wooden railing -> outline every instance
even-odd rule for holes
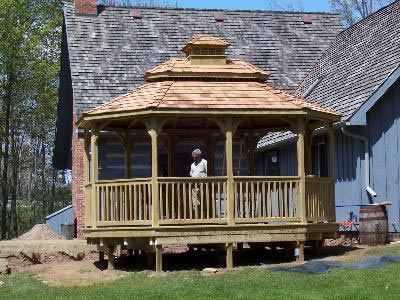
[[[187,178],[158,178],[158,211],[152,212],[152,182],[150,178],[139,179],[105,180],[96,181],[94,186],[90,183],[86,185],[85,198],[85,217],[87,227],[106,226],[152,226],[152,213],[157,216],[159,225],[209,224],[287,222],[298,222],[302,220],[318,222],[335,220],[334,191],[334,182],[331,178],[306,177],[305,184],[305,211],[301,211],[300,194],[300,177],[294,176],[279,177],[261,176],[233,177],[233,195],[228,196],[228,177]],[[228,220],[228,200],[232,198],[234,202],[233,207],[232,220]]]
[[[203,178],[159,178],[159,224],[167,224],[214,223],[226,223],[226,208],[224,201],[226,195],[227,181],[227,177],[205,177]]]
[[[98,181],[95,185],[98,202],[97,226],[109,226],[110,224],[117,225],[151,225],[151,207],[152,203],[151,194],[151,179],[130,179],[127,180]]]
[[[306,210],[307,221],[335,221],[335,214],[334,191],[334,180],[330,178],[316,177],[306,177],[306,190],[305,194]]]
[[[240,223],[284,221],[300,221],[297,212],[297,202],[300,178],[295,176],[291,177],[234,177],[235,195],[235,222]]]

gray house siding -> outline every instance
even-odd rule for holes
[[[374,199],[376,202],[391,201],[392,205],[388,207],[389,229],[394,230],[392,223],[396,221],[396,229],[399,230],[399,221],[400,209],[399,207],[400,193],[399,181],[400,175],[400,82],[399,79],[373,107],[367,114],[368,130],[368,135],[370,143],[371,158],[370,162],[371,172],[371,185],[378,196]]]
[[[370,110],[367,115],[368,122],[366,127],[360,126],[353,126],[348,129],[358,134],[362,134],[369,138],[370,164],[370,185],[378,195],[372,201],[379,203],[387,200],[393,203],[388,208],[389,231],[400,230],[400,139],[400,84],[398,80]],[[346,136],[338,128],[335,135],[335,192],[337,221],[348,220],[348,211],[352,211],[359,216],[359,204],[370,204],[365,184],[364,151],[364,144],[359,140]],[[296,145],[294,143],[279,146],[280,168],[280,175],[295,175],[297,166],[296,159]],[[397,224],[396,228],[392,226],[393,222]]]

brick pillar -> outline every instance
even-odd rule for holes
[[[77,237],[80,239],[84,239],[83,230],[85,222],[84,187],[84,140],[78,137],[77,129],[75,124],[76,120],[76,116],[74,113],[73,119],[72,144],[72,200],[74,212],[74,217],[76,218],[77,232]]]
[[[87,15],[97,15],[97,9],[96,0],[75,0],[74,3],[75,12],[76,14]]]

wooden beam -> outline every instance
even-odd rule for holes
[[[109,245],[108,248],[108,270],[113,270],[115,269],[114,254],[114,249],[115,249],[114,245]]]
[[[85,185],[89,183],[90,181],[90,169],[89,171],[90,165],[90,151],[89,147],[90,143],[90,133],[88,129],[85,129],[84,132],[84,183]]]
[[[98,142],[99,132],[98,127],[96,123],[93,123],[91,129],[91,172],[92,179],[91,202],[91,209],[90,216],[91,214],[92,227],[95,227],[95,224],[98,219],[97,216],[98,206],[98,202],[96,190],[96,182],[98,179]]]
[[[305,152],[305,174],[308,175],[312,175],[312,132],[314,131],[307,126],[305,130],[304,142]]]
[[[231,270],[233,267],[233,244],[231,243],[227,243],[226,248],[226,266],[227,270]]]
[[[335,135],[333,125],[332,123],[327,123],[326,126],[328,135],[329,151],[329,176],[331,179],[335,180],[335,162],[334,158],[335,140]],[[330,192],[331,192],[331,201],[334,201],[331,204],[332,209],[331,213],[332,215],[332,219],[335,220],[336,219],[335,198],[335,182],[334,180],[333,186]]]
[[[226,161],[227,183],[227,203],[224,204],[227,205],[228,223],[230,225],[234,225],[235,222],[234,217],[234,182],[233,175],[234,177],[233,170],[233,130],[234,130],[233,126],[232,117],[226,117],[224,126],[225,124],[226,148]]]
[[[155,253],[156,259],[156,272],[162,272],[162,245],[156,245]]]
[[[157,118],[153,117],[148,123],[147,121],[148,132],[151,138],[151,160],[152,164],[151,168],[152,172],[152,178],[151,182],[152,188],[152,226],[156,228],[159,224],[158,199],[159,199],[158,190],[158,144],[159,124]]]
[[[302,223],[306,223],[307,211],[306,213],[305,184],[305,124],[303,118],[299,118],[297,121],[297,137],[298,135],[297,144],[297,153],[298,175],[300,178],[300,189],[298,197],[299,204],[299,208],[298,214],[300,218]]]

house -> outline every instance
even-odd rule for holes
[[[57,129],[54,162],[55,167],[60,169],[71,168],[74,212],[78,230],[78,236],[82,237],[82,229],[84,225],[84,163],[83,132],[74,125],[84,112],[115,97],[133,90],[144,82],[143,75],[146,71],[173,57],[178,57],[180,48],[195,35],[208,34],[222,38],[232,44],[227,53],[230,57],[244,60],[272,74],[266,82],[287,91],[294,91],[323,53],[333,41],[342,27],[338,14],[322,13],[303,13],[256,11],[227,11],[184,9],[145,8],[137,9],[122,7],[96,6],[95,0],[77,0],[72,3],[64,2],[64,24],[63,28],[60,81],[60,98],[58,110]],[[109,149],[100,154],[100,178],[109,179],[121,177],[124,173],[124,155],[120,140],[113,135],[104,141]],[[150,155],[143,150],[143,143],[137,142],[134,151],[141,152],[141,156],[135,156],[132,162],[135,166],[132,176],[148,176],[152,173],[149,167]],[[177,146],[175,161],[186,161],[191,151],[191,140]],[[246,155],[235,155],[234,165],[237,173],[245,174],[247,160]],[[238,140],[234,140],[235,152],[243,153],[243,144]],[[220,142],[216,147],[216,157],[223,157],[223,146]],[[186,176],[187,170],[177,166],[176,175]],[[222,172],[224,165],[216,166],[216,171]],[[167,159],[167,153],[161,153],[163,162]]]
[[[197,35],[182,48],[183,55],[168,60],[145,73],[146,84],[84,112],[76,124],[84,133],[85,226],[83,231],[88,242],[108,251],[109,268],[113,268],[113,255],[116,245],[130,250],[147,251],[148,257],[156,256],[156,271],[162,271],[162,247],[172,245],[209,245],[226,251],[226,265],[228,269],[233,267],[233,245],[245,243],[298,248],[299,260],[304,260],[304,247],[307,242],[318,248],[324,238],[334,238],[338,225],[335,218],[333,169],[334,139],[333,124],[340,120],[340,114],[336,113],[281,90],[265,82],[271,74],[243,60],[230,58],[226,52],[231,45],[222,39],[206,35]],[[285,128],[297,134],[297,176],[254,176],[254,155],[256,136]],[[306,143],[313,128],[325,127],[329,137],[329,175],[309,177],[305,172],[310,169],[311,161],[306,158],[311,149]],[[104,177],[102,164],[112,166],[113,160],[102,161],[100,153],[115,152],[105,142],[112,135],[119,137],[124,156],[124,173],[111,179]],[[200,161],[193,157],[194,163],[176,157],[189,139],[192,146],[203,148],[209,162],[201,161],[206,176],[189,177],[187,173],[181,176],[176,171],[191,163],[193,169]],[[249,152],[246,177],[237,173],[241,169],[235,162],[240,154],[235,150],[234,141],[245,139],[252,145],[245,150]],[[142,160],[136,165],[133,158],[141,157],[143,153],[150,153],[150,163]],[[166,174],[161,166],[162,151],[166,151]],[[150,168],[150,174],[133,173],[144,167]],[[217,157],[219,143],[223,145],[222,156]],[[138,143],[143,151],[134,150]]]
[[[400,228],[400,186],[399,182],[400,170],[400,78],[400,1],[396,1],[340,33],[302,82],[295,93],[305,97],[311,102],[341,113],[343,118],[335,126],[335,138],[337,142],[335,149],[335,189],[337,212],[337,219],[343,221],[349,218],[348,212],[353,211],[357,216],[361,205],[389,201],[393,203],[388,207],[389,231],[397,232]],[[269,164],[276,169],[274,174],[285,175],[295,175],[295,145],[291,142],[295,136],[290,133],[274,133],[266,136],[259,142],[258,161],[269,160]],[[312,169],[309,174],[323,175],[327,174],[326,166],[327,148],[325,131],[317,129],[312,139]],[[274,156],[279,157],[279,162],[272,163],[270,158]]]

